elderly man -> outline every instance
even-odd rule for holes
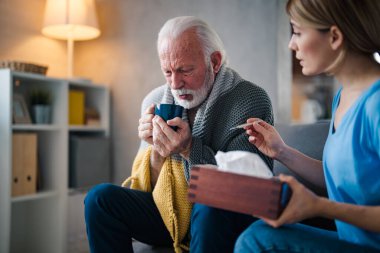
[[[243,129],[230,130],[233,126],[245,123],[247,118],[258,117],[272,124],[273,118],[270,100],[263,89],[243,79],[234,71],[226,66],[226,57],[222,42],[216,32],[203,21],[194,17],[177,17],[166,22],[159,32],[157,46],[161,67],[167,83],[155,89],[147,95],[142,104],[142,113],[138,128],[141,145],[132,167],[132,176],[125,181],[123,186],[130,184],[130,188],[106,184],[100,185],[92,189],[88,194],[85,201],[85,212],[88,236],[91,252],[133,252],[131,238],[153,245],[173,245],[176,252],[187,251],[190,239],[190,252],[232,252],[235,240],[242,231],[255,220],[252,216],[225,211],[198,204],[192,206],[187,200],[187,185],[192,164],[216,164],[214,156],[217,151],[244,150],[258,153],[271,168],[273,162],[250,144]],[[166,121],[154,114],[154,106],[161,103],[174,103],[185,107],[183,116]],[[189,232],[190,218],[192,227]]]

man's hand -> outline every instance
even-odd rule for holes
[[[161,156],[166,157],[170,156],[172,154],[179,154],[186,159],[189,158],[192,141],[192,137],[190,128],[189,124],[178,117],[173,119],[166,122],[159,116],[154,116],[153,121],[153,147]],[[175,131],[169,126],[176,126],[178,131]]]
[[[144,115],[139,119],[138,134],[139,138],[144,141],[152,145],[153,143],[153,136],[152,138],[153,131],[153,127],[152,120],[154,116],[154,104],[153,104],[149,106],[144,113]]]

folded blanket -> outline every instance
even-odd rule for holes
[[[173,246],[176,253],[180,253],[184,250],[189,250],[188,241],[184,240],[190,224],[190,218],[192,207],[191,203],[187,199],[187,184],[184,173],[184,166],[181,160],[169,157],[165,160],[156,184],[152,192],[155,203],[168,230],[173,240]],[[125,187],[130,183],[130,188],[147,192],[151,192],[152,191],[150,181],[150,157],[152,150],[152,146],[149,146],[147,149],[139,151],[135,159],[132,169],[132,175],[123,182],[122,186]]]

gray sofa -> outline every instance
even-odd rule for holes
[[[330,121],[322,121],[312,124],[282,125],[284,124],[276,125],[276,128],[282,137],[285,143],[290,146],[313,158],[321,160],[322,158],[323,148],[327,137]],[[282,173],[292,175],[296,177],[310,189],[320,195],[326,195],[326,190],[319,188],[314,185],[299,178],[295,174],[290,171],[282,164],[277,161],[274,161],[274,174],[278,175],[278,174]]]
[[[323,148],[328,134],[330,122],[329,119],[312,124],[286,125],[277,125],[276,128],[286,143],[290,146],[302,152],[307,155],[316,159],[322,160]],[[273,170],[276,175],[282,173],[292,175],[314,192],[321,196],[327,196],[327,191],[312,184],[300,178],[289,170],[279,162],[275,161]],[[334,221],[318,217],[302,221],[302,223],[330,230],[336,230]],[[306,166],[304,170],[307,170]]]
[[[275,126],[286,143],[290,146],[299,150],[307,155],[317,159],[322,159],[323,148],[328,132],[330,121],[322,121],[312,124],[287,125],[281,124]],[[301,179],[300,179],[279,162],[275,161],[273,170],[276,175],[283,173],[292,175],[296,177],[310,189],[319,195],[326,196],[326,189],[321,189]],[[170,253],[174,252],[171,248],[154,247],[144,244],[138,242],[134,242],[135,253]],[[302,222],[309,225],[310,225],[332,230],[336,229],[333,221],[321,218],[314,218]]]

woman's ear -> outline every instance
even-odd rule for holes
[[[220,51],[216,51],[212,53],[210,58],[211,58],[212,67],[215,74],[219,72],[221,65],[222,60],[222,56]]]
[[[333,50],[337,50],[339,48],[343,45],[344,38],[343,34],[340,29],[336,26],[335,25],[331,27],[329,32],[330,34],[330,45]]]

